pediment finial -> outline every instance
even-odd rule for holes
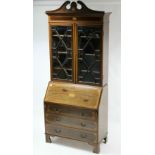
[[[63,16],[64,15],[68,16],[77,14],[77,16],[102,16],[104,15],[104,11],[97,11],[89,9],[82,1],[76,1],[78,2],[72,1],[73,2],[69,1],[66,1],[61,7],[55,10],[51,11],[46,11],[46,14],[49,15],[59,15]],[[80,8],[78,8],[78,5],[80,5]]]

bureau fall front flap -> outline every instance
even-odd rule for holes
[[[99,103],[102,90],[102,87],[85,85],[79,84],[68,83],[60,82],[50,82],[48,86],[44,101],[50,103],[60,104],[64,105],[68,105],[73,106],[86,108],[91,109],[97,109]]]

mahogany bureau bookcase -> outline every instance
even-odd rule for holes
[[[93,146],[93,153],[99,153],[100,149],[100,143],[102,142],[106,143],[107,139],[108,117],[108,27],[109,17],[110,13],[106,13],[101,11],[95,11],[90,9],[81,1],[74,2],[66,1],[59,9],[52,11],[47,11],[49,27],[49,39],[50,61],[50,71],[51,79],[48,85],[44,100],[45,131],[46,142],[51,143],[54,136],[66,138],[86,142]]]

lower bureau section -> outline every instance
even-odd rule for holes
[[[46,123],[46,134],[49,134],[53,136],[58,136],[68,138],[82,141],[90,143],[97,143],[97,134],[93,132],[89,132],[76,129],[72,128],[70,128],[62,126],[57,126],[49,124],[47,125]]]

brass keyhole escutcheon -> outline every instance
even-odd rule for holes
[[[88,102],[88,99],[85,99],[82,101],[87,102]]]

